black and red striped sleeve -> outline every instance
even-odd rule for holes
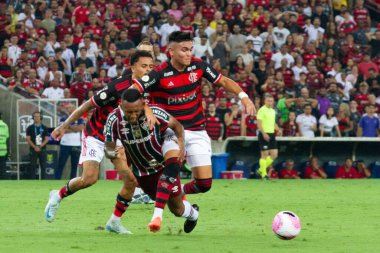
[[[207,62],[201,61],[197,63],[201,66],[199,67],[204,70],[203,77],[207,79],[210,82],[214,84],[218,83],[220,80],[222,76],[222,75],[209,64]]]
[[[141,93],[142,93],[147,90],[149,91],[151,89],[159,84],[160,80],[160,74],[158,71],[154,70],[152,70],[149,74],[145,75],[140,79],[133,79],[133,82],[137,87]]]

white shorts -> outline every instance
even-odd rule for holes
[[[82,142],[81,153],[79,161],[79,165],[81,165],[86,161],[95,161],[99,163],[101,162],[104,156],[104,142],[101,141],[91,136],[83,136]]]
[[[81,153],[79,161],[79,165],[81,165],[86,161],[95,161],[99,163],[101,162],[105,154],[104,149],[105,143],[91,136],[83,136],[82,142]],[[117,147],[118,146],[122,146],[122,144],[118,139],[116,142]]]
[[[212,152],[211,145],[211,141],[206,131],[205,130],[201,131],[193,131],[185,130],[185,142],[186,158],[187,162],[191,168],[201,166],[206,166],[211,165],[211,158]],[[165,135],[165,140],[162,149],[163,155],[169,150],[174,149],[178,149],[178,145],[175,141],[176,137],[172,129],[167,129]]]

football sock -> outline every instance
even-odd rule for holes
[[[185,208],[183,213],[182,216],[183,217],[190,220],[197,220],[199,215],[199,212],[195,209],[194,208],[189,202],[184,200],[183,203]]]
[[[169,198],[178,176],[181,166],[181,165],[177,157],[172,157],[174,158],[170,158],[165,161],[165,166],[162,175],[161,175],[157,184],[157,188],[155,204],[155,210],[153,218],[157,217],[157,216],[162,218],[162,211],[156,210],[159,209],[164,209],[167,203]]]
[[[271,157],[272,156],[268,156],[266,159],[266,167],[270,167],[268,166],[272,165],[273,161]]]
[[[183,190],[185,194],[189,194],[204,193],[210,190],[212,185],[212,178],[200,179],[193,178],[195,179],[188,183],[187,183],[183,186]]]
[[[126,199],[124,198],[118,193],[116,200],[115,209],[114,207],[113,215],[117,217],[121,217],[127,209],[131,200],[130,199]]]
[[[266,159],[264,159],[260,158],[259,163],[260,164],[259,171],[262,177],[264,177],[266,174],[267,163]]]
[[[61,199],[62,199],[71,195],[74,193],[75,193],[75,191],[71,191],[70,186],[69,188],[69,184],[71,180],[67,183],[67,184],[60,189],[58,195],[60,198]]]

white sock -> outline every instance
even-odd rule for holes
[[[115,216],[117,215],[112,214],[111,217],[112,220],[115,221],[120,221],[121,217]]]
[[[163,214],[163,210],[164,209],[155,207],[154,212],[152,219],[152,221],[157,217],[161,218],[162,221],[163,216],[162,218]]]
[[[199,212],[195,209],[192,206],[188,201],[184,200],[183,199],[183,203],[185,207],[184,213],[182,214],[182,218],[183,217],[190,220],[197,220],[199,215]]]

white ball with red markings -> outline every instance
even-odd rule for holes
[[[278,213],[277,213],[272,222],[272,229],[274,233],[275,233],[277,237],[283,240],[290,240],[294,238],[300,233],[301,229],[301,223],[299,218],[294,212],[288,211],[282,211]]]

